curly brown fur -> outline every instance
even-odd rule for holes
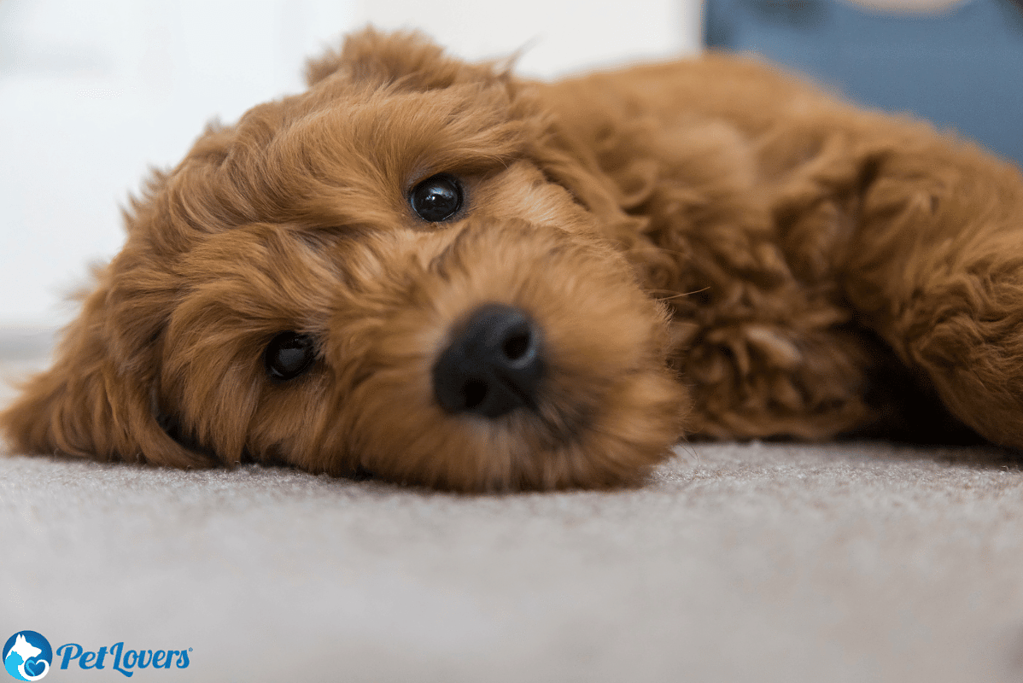
[[[127,215],[127,244],[105,269],[61,343],[54,367],[31,380],[0,422],[13,449],[189,467],[257,460],[343,476],[367,470],[383,478],[466,491],[611,486],[639,482],[681,436],[829,438],[854,432],[890,433],[911,414],[926,422],[937,413],[910,409],[934,394],[955,417],[997,444],[1023,446],[1023,181],[1017,169],[921,123],[859,111],[758,63],[717,55],[546,84],[522,81],[494,64],[464,64],[417,35],[364,31],[309,66],[306,93],[255,107],[234,126],[210,126],[177,168],[155,175]],[[495,416],[445,408],[436,388],[438,359],[489,305],[522,311],[534,329],[543,377],[521,406]],[[451,218],[429,223],[412,210],[408,195],[419,182],[442,172],[460,180],[465,202]],[[315,362],[289,381],[274,381],[265,365],[268,343],[287,330],[314,340]],[[920,392],[875,390],[898,374],[919,382]]]

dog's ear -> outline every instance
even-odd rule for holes
[[[655,246],[650,236],[651,223],[650,218],[630,212],[652,192],[657,167],[649,168],[641,164],[621,166],[615,169],[615,177],[608,173],[598,159],[592,147],[574,136],[570,127],[556,119],[550,121],[545,133],[539,136],[529,150],[530,159],[542,170],[545,177],[566,189],[578,204],[586,208],[593,217],[603,237],[611,240],[631,261],[642,282],[651,287],[669,288],[670,276],[677,268],[670,252]]]
[[[458,82],[501,79],[507,76],[507,68],[501,69],[490,63],[471,64],[446,55],[443,49],[421,33],[409,31],[395,32],[383,32],[373,28],[367,28],[346,38],[340,49],[330,50],[321,57],[309,61],[306,70],[306,82],[311,86],[337,73],[350,80],[374,83],[401,83],[410,89],[423,90],[447,87]]]
[[[155,411],[155,384],[158,380],[159,320],[146,314],[144,299],[125,304],[127,294],[111,284],[113,264],[100,274],[100,284],[84,302],[82,313],[65,331],[52,367],[26,382],[18,399],[0,414],[0,429],[13,452],[76,455],[102,460],[118,460],[184,467],[211,465],[208,456],[191,451],[174,440],[161,427]]]

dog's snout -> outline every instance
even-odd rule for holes
[[[519,408],[536,408],[540,382],[544,371],[539,327],[519,308],[501,304],[488,304],[478,309],[461,325],[452,342],[440,355],[433,368],[433,386],[436,399],[444,410],[452,414],[469,413],[491,418],[497,418]]]

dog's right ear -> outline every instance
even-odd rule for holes
[[[85,300],[81,314],[65,331],[52,367],[25,382],[18,399],[0,414],[0,428],[12,452],[24,453],[76,455],[105,461],[117,460],[183,467],[207,466],[212,464],[207,456],[191,451],[174,440],[161,428],[154,407],[154,392],[157,375],[158,344],[152,321],[124,309],[119,316],[113,313],[119,293],[109,284],[111,266],[101,274],[100,286]]]
[[[457,82],[500,79],[507,76],[507,69],[502,70],[491,64],[471,64],[445,54],[443,49],[423,34],[413,31],[383,32],[373,28],[368,28],[347,37],[340,49],[330,50],[322,56],[309,61],[306,68],[307,85],[311,86],[335,74],[341,73],[350,80],[377,83],[403,82],[411,88],[428,89],[447,87]]]

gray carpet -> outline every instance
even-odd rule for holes
[[[0,644],[19,629],[41,632],[55,648],[70,642],[92,651],[124,642],[123,650],[188,650],[188,669],[138,669],[131,681],[577,681],[936,682],[1023,681],[1023,462],[995,449],[911,448],[865,443],[822,446],[750,444],[686,445],[641,489],[608,493],[459,496],[253,466],[230,471],[179,471],[18,456],[0,458]],[[64,672],[57,657],[47,681],[125,680],[121,673],[80,669],[74,660]],[[8,361],[0,373],[19,371],[27,365]]]

